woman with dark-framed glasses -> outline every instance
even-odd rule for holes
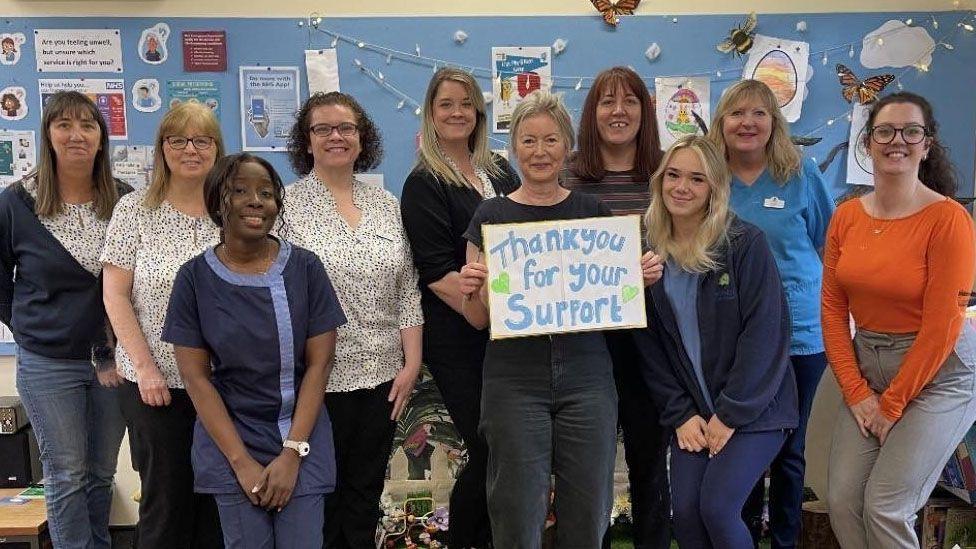
[[[972,289],[976,256],[973,222],[964,208],[952,200],[957,183],[929,103],[917,94],[903,92],[884,97],[871,107],[863,142],[873,162],[875,191],[840,205],[829,226],[825,251],[822,302],[822,321],[826,352],[846,403],[835,424],[828,469],[828,498],[831,526],[844,548],[918,548],[913,519],[933,489],[945,463],[976,418],[976,333],[964,323],[964,310]],[[851,340],[849,315],[853,317],[857,332]]]
[[[172,345],[160,340],[167,307],[177,271],[184,263],[219,241],[219,231],[207,213],[203,192],[205,177],[224,150],[219,124],[210,109],[200,103],[182,103],[163,116],[155,143],[155,169],[149,187],[126,195],[116,206],[101,258],[104,268],[104,302],[118,341],[117,364],[124,379],[119,397],[129,433],[133,464],[140,475],[141,489],[137,546],[141,548],[186,547],[222,547],[217,509],[211,495],[194,494],[190,455],[196,412],[180,377]]]
[[[338,92],[312,94],[299,111],[289,139],[289,154],[293,169],[302,177],[289,187],[283,202],[289,217],[288,236],[292,242],[317,254],[325,266],[348,322],[337,328],[335,358],[326,389],[325,404],[332,422],[337,474],[335,491],[325,503],[324,548],[372,547],[379,513],[379,504],[397,419],[410,398],[421,364],[423,314],[418,278],[396,198],[386,191],[357,180],[353,174],[377,167],[383,155],[379,130],[354,97]]]

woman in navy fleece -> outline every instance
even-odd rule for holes
[[[796,385],[789,363],[790,320],[776,265],[761,230],[735,217],[729,210],[729,172],[721,155],[706,138],[691,136],[675,142],[651,180],[652,201],[646,215],[648,242],[666,264],[662,280],[645,291],[649,328],[634,334],[644,360],[643,373],[660,412],[661,423],[676,431],[671,443],[671,487],[675,537],[682,548],[748,549],[754,545],[740,511],[754,484],[779,451],[789,431],[798,425]]]

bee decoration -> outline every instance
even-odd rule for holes
[[[751,48],[753,44],[753,39],[758,21],[756,14],[754,12],[749,14],[745,21],[739,26],[730,30],[728,38],[716,46],[717,50],[723,53],[732,53],[736,56],[740,56],[748,52]]]
[[[641,0],[591,0],[591,2],[598,11],[602,14],[603,18],[606,23],[615,27],[619,21],[619,15],[633,15],[635,10],[639,4]]]

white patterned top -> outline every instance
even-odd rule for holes
[[[400,329],[423,324],[418,277],[412,258],[412,253],[403,228],[398,201],[386,191],[355,180],[353,187],[353,203],[362,213],[361,221],[354,231],[339,214],[332,194],[313,172],[287,188],[283,213],[287,226],[285,237],[317,254],[323,261],[348,322],[338,328],[335,362],[328,383],[327,392],[342,392],[375,387],[394,378],[405,364]]]
[[[102,267],[99,259],[109,221],[97,218],[94,202],[75,204],[63,203],[61,212],[52,217],[37,217],[41,223],[61,244],[68,253],[83,267],[97,277],[101,274]],[[36,202],[38,186],[36,176],[23,179],[23,187]]]
[[[137,318],[154,360],[170,388],[184,388],[175,359],[172,345],[160,340],[172,288],[178,269],[187,261],[219,242],[219,230],[207,215],[196,219],[177,210],[166,200],[158,208],[150,209],[143,204],[147,190],[141,189],[124,196],[117,204],[107,233],[101,261],[133,272],[131,300]],[[120,342],[116,355],[116,360],[123,377],[135,383],[136,377],[133,362]]]

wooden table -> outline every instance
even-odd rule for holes
[[[33,499],[22,505],[6,505],[0,506],[0,548],[9,543],[27,543],[31,549],[51,548],[51,544],[47,528],[45,503],[43,499]],[[0,489],[0,498],[16,496],[22,489]]]

